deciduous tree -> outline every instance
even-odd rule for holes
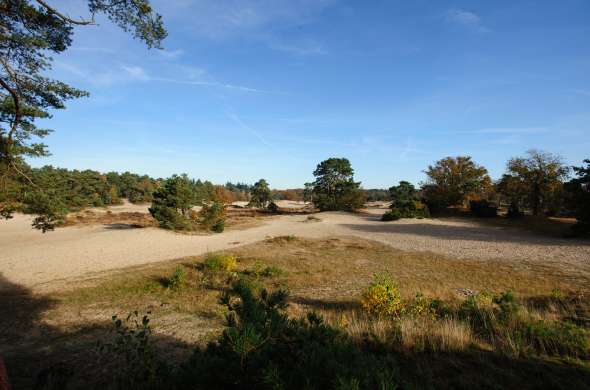
[[[447,157],[438,161],[433,165],[429,166],[425,172],[428,178],[423,187],[424,195],[429,205],[435,208],[442,208],[463,203],[470,194],[482,194],[491,189],[492,183],[487,171],[484,167],[478,165],[468,156],[459,156],[457,157]]]
[[[529,150],[526,157],[518,157],[510,159],[507,164],[507,172],[503,177],[500,183],[499,188],[505,196],[510,197],[515,201],[528,207],[532,210],[533,215],[538,215],[544,212],[554,213],[560,209],[563,193],[563,182],[569,174],[569,168],[565,166],[560,157],[550,153],[534,150]]]

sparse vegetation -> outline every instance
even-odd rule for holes
[[[182,266],[177,266],[171,276],[165,280],[166,287],[172,290],[179,290],[186,285],[187,274],[185,270]]]
[[[123,355],[113,351],[107,352],[102,361],[118,362],[110,378],[135,377],[134,372],[157,372],[156,382],[145,381],[154,376],[146,375],[134,380],[144,388],[155,382],[159,388],[183,388],[189,382],[211,387],[226,379],[260,388],[270,367],[278,366],[273,377],[283,383],[307,377],[312,385],[333,388],[340,382],[339,376],[363,384],[380,377],[366,368],[388,355],[393,370],[389,380],[400,387],[443,387],[460,379],[456,376],[434,375],[449,368],[448,359],[452,358],[455,366],[473,368],[463,371],[460,387],[492,387],[484,373],[494,373],[493,385],[505,387],[517,383],[524,389],[559,383],[578,389],[590,376],[587,351],[588,331],[584,321],[590,307],[585,290],[589,282],[582,276],[569,278],[548,267],[525,269],[504,261],[475,262],[430,254],[401,252],[374,242],[355,239],[308,240],[281,238],[224,253],[211,253],[200,259],[184,259],[179,262],[186,273],[185,288],[173,289],[159,280],[171,279],[178,266],[178,262],[112,275],[93,286],[78,288],[51,297],[60,304],[44,314],[45,322],[63,321],[64,313],[81,313],[83,321],[93,321],[97,317],[149,307],[150,315],[149,350],[154,351],[155,362],[144,366],[142,358],[129,368]],[[383,281],[389,286],[397,286],[395,293],[375,296],[393,296],[396,308],[392,313],[371,314],[362,308],[363,291]],[[283,328],[266,316],[258,317],[258,307],[265,307],[271,294],[264,289],[288,289],[292,293],[284,298],[289,307],[269,311],[271,317],[288,315],[287,328]],[[57,337],[54,353],[61,357],[79,334]],[[162,339],[165,335],[200,346],[189,360],[186,346],[171,346]],[[295,356],[310,356],[317,353],[316,344],[324,350],[306,365],[283,358],[285,347]],[[313,366],[331,365],[335,358],[339,359],[338,369],[331,367],[324,379],[317,379]],[[85,383],[98,379],[78,371],[70,381]],[[241,304],[244,291],[248,291],[255,303],[248,310]],[[91,335],[109,344],[115,341],[102,330]],[[333,355],[342,349],[356,351],[364,358],[350,360],[349,353]],[[395,277],[372,279],[384,269],[395,270]],[[95,360],[79,357],[81,366],[91,370]],[[308,311],[316,311],[317,324],[312,326],[307,317]],[[285,367],[295,367],[298,379],[292,379]],[[225,290],[227,298],[221,306],[216,303]],[[210,282],[212,272],[222,275],[214,283]],[[126,326],[128,330],[137,329],[132,319]],[[338,335],[336,339],[324,337],[325,333]],[[223,322],[228,312],[234,320]],[[457,294],[457,286],[468,287]],[[222,366],[228,376],[220,375]],[[270,328],[275,336],[268,339]],[[337,374],[344,369],[348,376]],[[5,318],[23,318],[12,315]],[[27,343],[18,348],[27,349]]]
[[[90,94],[51,77],[64,73],[102,92],[93,114],[81,111],[59,121],[68,125],[66,166],[78,167],[93,161],[114,170],[119,160],[144,157],[146,172],[168,172],[180,163],[189,173],[209,167],[210,177],[228,179],[234,166],[251,179],[253,167],[276,168],[257,173],[280,187],[299,175],[294,171],[279,179],[277,167],[295,170],[327,150],[351,152],[366,183],[380,181],[379,171],[398,178],[394,162],[409,167],[437,150],[474,150],[494,168],[493,154],[503,146],[535,138],[542,144],[558,141],[553,132],[565,136],[561,149],[573,157],[584,147],[580,124],[586,117],[581,102],[588,95],[581,71],[588,63],[581,21],[588,12],[554,11],[556,18],[514,17],[512,10],[452,4],[429,10],[400,7],[401,25],[384,6],[359,8],[330,1],[255,1],[243,2],[186,1],[165,10],[179,22],[175,32],[192,31],[192,37],[177,38],[166,51],[162,45],[168,31],[149,0],[83,0],[89,17],[70,17],[81,5],[47,0],[0,0],[0,218],[10,220],[0,232],[0,389],[274,389],[394,390],[405,389],[590,389],[590,159],[570,168],[559,155],[537,150],[507,160],[505,174],[493,181],[486,168],[467,155],[442,158],[428,166],[419,189],[406,180],[386,189],[363,189],[348,158],[332,157],[319,162],[305,188],[272,189],[268,182],[215,184],[183,174],[160,178],[126,172],[37,167],[29,159],[51,155],[43,141],[53,130],[38,127],[73,100]],[[140,59],[134,46],[85,38],[73,58],[53,60],[71,48],[76,30],[108,20],[158,54]],[[424,27],[417,42],[393,38],[390,46],[374,41],[375,36],[410,36],[414,27]],[[556,109],[537,118],[544,127],[530,127],[532,106]],[[531,102],[530,93],[561,85],[561,93]],[[205,64],[195,57],[220,44],[223,48]],[[527,37],[546,31],[548,51]],[[238,73],[222,63],[229,53],[241,63]],[[391,85],[397,82],[406,96],[391,98]],[[575,52],[564,69],[554,57]],[[540,88],[533,85],[545,79],[548,68],[556,75]],[[29,224],[43,233],[63,227],[51,237],[30,230]],[[269,66],[254,57],[269,51]],[[503,56],[524,47],[517,60]],[[157,135],[155,129],[176,129],[174,134]],[[437,37],[434,51],[428,41],[433,31]],[[281,73],[293,76],[289,82],[279,82]],[[392,74],[391,60],[403,65]],[[420,65],[424,58],[434,59],[432,66]],[[429,120],[411,120],[419,112]],[[534,8],[547,15],[548,6]],[[521,4],[516,11],[529,15]]]

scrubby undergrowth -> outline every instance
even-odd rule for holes
[[[588,357],[588,316],[590,304],[583,290],[583,275],[571,279],[544,266],[525,270],[500,262],[474,262],[427,254],[401,252],[370,241],[348,238],[313,240],[290,236],[283,236],[224,253],[214,253],[169,264],[157,265],[110,277],[95,285],[51,297],[58,307],[50,310],[43,320],[69,330],[66,334],[44,331],[36,345],[51,345],[44,365],[54,367],[56,362],[68,362],[71,387],[132,387],[130,381],[140,388],[307,388],[539,388],[550,387],[583,388],[590,380]],[[5,358],[24,367],[8,366],[13,375],[32,375],[40,355],[37,349],[27,349],[25,342],[18,344],[29,354],[15,361],[11,351]],[[104,322],[91,333],[79,321],[107,320],[115,312],[120,320],[137,310],[128,322],[115,323],[114,333],[106,331]],[[103,345],[119,345],[94,352],[87,340],[100,340]],[[10,340],[18,340],[18,327],[12,327]],[[24,314],[2,313],[8,318],[24,318]],[[145,325],[142,315],[149,311],[148,321]],[[79,313],[65,322],[63,316]]]

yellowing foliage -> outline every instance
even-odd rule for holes
[[[209,270],[213,271],[217,271],[234,272],[237,267],[237,260],[235,256],[227,254],[208,254],[203,263],[204,267]]]
[[[379,316],[389,315],[398,316],[404,311],[404,304],[401,297],[397,283],[387,275],[375,275],[373,282],[364,293],[361,302],[362,306],[369,314]]]

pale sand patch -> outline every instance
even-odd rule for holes
[[[345,213],[332,212],[315,214],[321,221],[314,223],[304,223],[308,215],[278,216],[267,221],[263,225],[248,229],[209,235],[191,235],[179,234],[156,228],[124,229],[101,225],[61,228],[46,234],[32,229],[30,225],[31,217],[17,214],[14,219],[0,222],[0,286],[3,281],[45,291],[71,278],[91,277],[95,273],[220,250],[259,241],[271,236],[292,235],[313,238],[323,238],[331,236],[354,236],[378,241],[402,250],[415,251],[429,251],[460,258],[481,259],[497,258],[520,262],[525,266],[557,265],[569,274],[590,273],[590,246],[587,241],[539,237],[523,231],[481,225],[474,222],[445,219],[411,219],[385,223],[378,220],[378,215],[373,216]]]

